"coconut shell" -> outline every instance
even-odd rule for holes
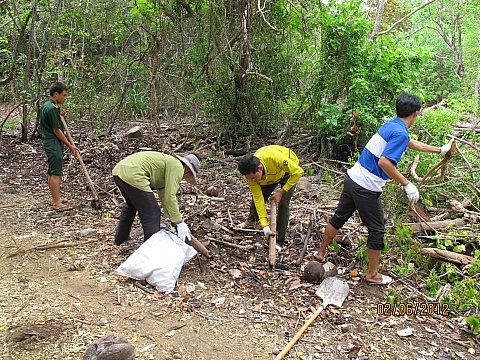
[[[306,264],[306,265],[304,269],[303,278],[306,282],[317,284],[321,282],[325,277],[325,270],[323,266],[320,262],[316,261],[311,261]]]

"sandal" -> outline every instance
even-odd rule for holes
[[[366,280],[366,282],[370,285],[386,285],[390,284],[393,280],[390,276],[386,275],[380,274],[382,276],[382,280],[379,282]]]

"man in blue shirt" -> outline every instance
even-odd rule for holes
[[[326,228],[323,237],[321,245],[315,256],[316,260],[323,261],[329,244],[333,241],[338,231],[357,209],[363,223],[368,229],[368,238],[367,243],[369,262],[366,281],[372,284],[387,284],[392,281],[391,277],[378,273],[381,252],[384,248],[384,238],[385,230],[383,208],[381,197],[383,187],[389,178],[396,180],[403,186],[410,201],[415,202],[419,200],[419,192],[415,185],[398,171],[397,165],[407,147],[413,150],[425,152],[445,154],[450,150],[452,141],[440,147],[435,147],[410,138],[408,130],[413,124],[420,110],[422,104],[420,99],[415,95],[403,93],[396,98],[396,118],[382,125],[365,146],[360,157],[353,167],[347,171],[347,175],[337,209]]]

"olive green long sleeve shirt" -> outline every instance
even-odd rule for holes
[[[184,173],[182,162],[175,157],[163,153],[152,151],[144,151],[130,155],[119,162],[112,171],[112,175],[117,176],[122,180],[132,186],[142,191],[149,192],[157,191],[165,216],[169,218],[172,222],[178,222],[182,221],[182,217],[180,213],[176,195]]]

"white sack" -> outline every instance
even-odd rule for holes
[[[193,247],[188,245],[177,237],[176,235],[168,231],[159,231],[153,235],[122,263],[115,272],[120,275],[139,280],[145,280],[156,288],[160,292],[170,293],[174,289],[179,275],[183,265],[196,255],[197,251]]]

